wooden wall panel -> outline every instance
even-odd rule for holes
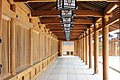
[[[0,59],[3,66],[2,71],[2,77],[3,79],[12,80],[33,80],[37,78],[36,76],[37,76],[46,69],[47,65],[54,60],[57,56],[57,38],[52,34],[51,36],[51,32],[49,35],[48,29],[44,28],[46,27],[46,25],[38,24],[39,20],[38,18],[34,18],[30,16],[28,16],[28,14],[31,15],[30,12],[25,6],[25,4],[13,3],[12,2],[12,6],[7,0],[2,0],[4,3],[4,5],[2,13],[3,14],[5,15],[3,19],[2,20],[2,24],[0,20],[0,23],[3,26],[0,26],[0,37],[2,37],[2,46],[0,45],[2,54],[0,55]],[[0,15],[0,18],[1,20],[1,17],[3,16]],[[1,74],[0,76],[0,80],[1,80]],[[0,13],[1,14],[1,10],[0,9]],[[22,6],[23,4],[24,6]],[[7,16],[9,17],[6,17]]]
[[[40,59],[40,53],[39,49],[40,51],[39,46],[39,32],[34,30],[33,31],[32,35],[33,33],[33,59],[34,63],[38,62]]]
[[[6,77],[10,75],[10,41],[9,43],[10,39],[10,20],[2,19],[2,41],[1,50],[2,52],[1,57],[2,67],[3,65],[2,72],[2,76]]]
[[[29,58],[30,50],[30,42],[29,44],[30,40],[29,37],[30,33],[29,29],[27,29],[19,25],[16,25],[16,53],[15,51],[16,55],[16,68],[17,72],[18,72],[27,67],[28,65],[29,67],[29,60],[30,56]]]

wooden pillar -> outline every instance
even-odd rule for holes
[[[58,43],[58,56],[62,56],[62,41],[59,40]]]
[[[115,42],[115,56],[117,56],[117,42]]]
[[[79,39],[79,56],[81,59],[81,39]]]
[[[109,27],[107,26],[105,26],[105,18],[103,16],[102,21],[102,28],[103,42],[103,46],[102,50],[103,56],[103,80],[108,80],[108,64],[109,50],[109,41],[108,37]]]
[[[84,61],[84,33],[83,35],[83,39],[82,37],[83,41],[83,56],[82,54],[83,58],[83,63]]]
[[[87,46],[88,43],[87,38],[88,40],[87,36],[87,32],[86,30],[85,37],[85,63],[87,66],[88,62],[88,44]]]
[[[81,60],[83,60],[83,34],[81,37]]]
[[[83,52],[84,56],[84,62],[86,62],[86,43],[85,32],[84,33],[84,39],[83,37],[84,41],[84,44],[83,42],[84,46],[83,49],[84,47],[84,54]]]
[[[99,37],[98,36],[99,34],[97,30],[98,25],[96,24],[94,24],[94,74],[98,73],[98,60],[99,48]]]
[[[89,28],[89,68],[92,68],[92,46],[93,48],[92,43],[92,35],[91,28]]]
[[[84,63],[84,33],[82,37],[82,43],[83,41],[82,46],[82,59]]]
[[[10,47],[11,51],[10,49],[11,59],[11,73],[12,75],[16,75],[16,65],[15,62],[16,64],[15,60],[16,62],[15,55],[15,48],[16,50],[15,43],[16,45],[15,41],[16,43],[15,38],[15,33],[16,35],[15,30],[15,28],[16,18],[12,18],[11,21],[11,31],[10,32],[11,36],[10,34],[11,38],[10,43]],[[16,11],[16,7],[15,3],[12,7],[12,9],[15,13]]]
[[[1,50],[2,42],[2,12],[3,0],[0,0],[0,65],[2,63],[1,59],[1,55],[2,51],[1,53],[2,48]]]
[[[41,35],[41,29],[40,32],[39,36],[40,42],[40,61],[42,61],[42,44],[41,46],[42,43],[42,39],[41,41],[42,35],[41,37],[42,33]]]
[[[30,65],[33,65],[33,32],[31,27],[30,32],[30,40],[31,38],[30,43]]]

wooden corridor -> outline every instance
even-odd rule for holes
[[[87,66],[88,64],[89,68],[94,68],[93,73],[96,74],[100,71],[99,68],[98,64],[99,48],[99,36],[102,35],[102,46],[103,68],[103,74],[102,72],[103,77],[102,80],[109,80],[108,63],[109,59],[108,58],[111,53],[109,53],[109,35],[108,33],[115,30],[118,30],[120,26],[120,7],[119,9],[120,4],[119,0],[75,0],[76,2],[75,10],[71,11],[71,13],[70,30],[65,31],[65,29],[64,25],[68,23],[64,23],[63,19],[61,19],[62,11],[58,10],[57,7],[57,3],[56,5],[57,0],[0,0],[0,80],[36,80],[36,78],[46,70],[48,65],[50,64],[60,56],[62,55],[62,42],[66,40],[66,36],[65,32],[70,32],[70,41],[74,41],[74,56],[78,56]],[[118,45],[120,42],[120,38],[118,38]],[[92,67],[92,62],[94,62],[94,67]],[[63,14],[67,12],[63,10]],[[92,60],[92,56],[94,56],[94,60]],[[113,56],[116,53],[112,53]],[[117,54],[117,56],[120,56],[120,54]],[[116,50],[117,52],[117,48],[115,46]],[[69,27],[69,25],[66,26]]]

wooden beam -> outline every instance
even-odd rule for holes
[[[52,18],[44,18],[46,19],[42,18],[39,20],[41,20],[41,24],[63,24],[59,21],[62,21],[60,19]],[[73,24],[94,24],[92,23],[94,22],[88,19],[73,19],[73,23],[74,22]]]
[[[74,13],[76,13],[76,16],[85,16],[92,17],[90,16],[95,17],[102,17],[102,16],[99,11],[87,10],[75,10]]]
[[[119,16],[118,18],[119,15],[118,13],[118,15],[114,16],[110,19],[108,19],[110,20],[106,22],[105,26],[109,26],[119,21]]]
[[[41,16],[45,16],[49,15],[53,16],[54,15],[60,15],[60,11],[56,10],[41,10],[37,11],[32,11],[31,14],[33,17]],[[102,16],[99,11],[85,10],[74,10],[74,12],[76,15],[77,16],[87,16],[98,17],[102,17]]]
[[[60,15],[60,11],[58,10],[40,10],[38,11],[33,11],[31,12],[31,16],[35,17],[40,16],[45,16],[52,15],[50,16],[55,15]]]
[[[56,2],[56,0],[13,0],[16,2]],[[79,1],[100,1],[113,2],[118,2],[118,0],[76,0]]]
[[[74,20],[74,24],[93,24],[93,21],[92,21],[88,19],[74,19],[73,22]]]
[[[104,11],[105,14],[109,14],[118,7],[118,4],[116,3],[110,3],[106,8]]]
[[[64,29],[62,28],[64,27],[59,24],[50,24],[46,25],[46,28],[51,29]],[[86,25],[74,24],[72,28],[70,29],[86,29],[90,27],[84,26]]]

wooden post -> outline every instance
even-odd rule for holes
[[[30,65],[33,65],[33,36],[32,27],[30,30],[30,40],[31,38],[30,43],[30,51],[31,49],[30,54]]]
[[[91,28],[89,28],[89,68],[92,68],[92,39]]]
[[[81,34],[81,60],[83,60],[83,36]]]
[[[81,39],[79,39],[79,56],[81,59]]]
[[[0,65],[2,63],[1,59],[1,55],[2,51],[1,53],[2,48],[1,50],[2,42],[2,10],[3,2],[2,4],[3,0],[0,0]]]
[[[98,60],[99,48],[99,39],[98,34],[99,36],[97,29],[98,25],[96,24],[94,24],[94,74],[98,73]]]
[[[85,31],[85,63],[87,66],[87,31]]]
[[[84,33],[83,35],[83,63],[84,61]]]
[[[60,49],[61,49],[60,45],[61,46],[60,42],[61,43],[59,39],[58,44],[58,56],[62,56],[61,53]]]
[[[85,59],[86,63],[85,61],[86,65],[88,64],[88,32],[86,30],[86,37],[85,35],[86,40],[85,38],[86,43],[85,41],[85,46],[86,54],[85,52],[86,56],[85,54],[86,59],[85,57],[86,61]]]
[[[117,43],[115,41],[115,56],[117,56]]]
[[[15,62],[16,64],[15,60],[16,62],[15,55],[15,48],[16,50],[15,43],[16,45],[15,41],[16,43],[15,38],[15,33],[16,35],[15,30],[15,28],[16,18],[12,18],[11,21],[11,33],[10,31],[11,35],[10,34],[11,38],[10,43],[10,47],[11,51],[10,49],[11,55],[11,73],[12,75],[16,75],[16,67]],[[12,9],[15,13],[16,11],[16,6],[17,5],[13,4]]]
[[[108,64],[109,50],[109,41],[108,37],[109,27],[107,26],[105,26],[105,18],[103,16],[102,21],[102,28],[103,42],[103,46],[102,50],[103,54],[103,80],[108,80]]]
[[[84,50],[84,54],[83,52],[84,56],[84,62],[86,62],[86,44],[85,46],[86,42],[85,33],[84,31],[84,39],[83,37],[84,41],[84,48],[83,46]]]
[[[84,63],[84,33],[82,36],[82,59]]]
[[[41,47],[42,49],[41,43],[42,45],[41,38],[41,29],[39,32],[39,41],[40,51],[39,49],[40,53],[39,51],[40,55],[40,62],[42,59],[42,54],[41,56],[42,52],[42,51]]]

